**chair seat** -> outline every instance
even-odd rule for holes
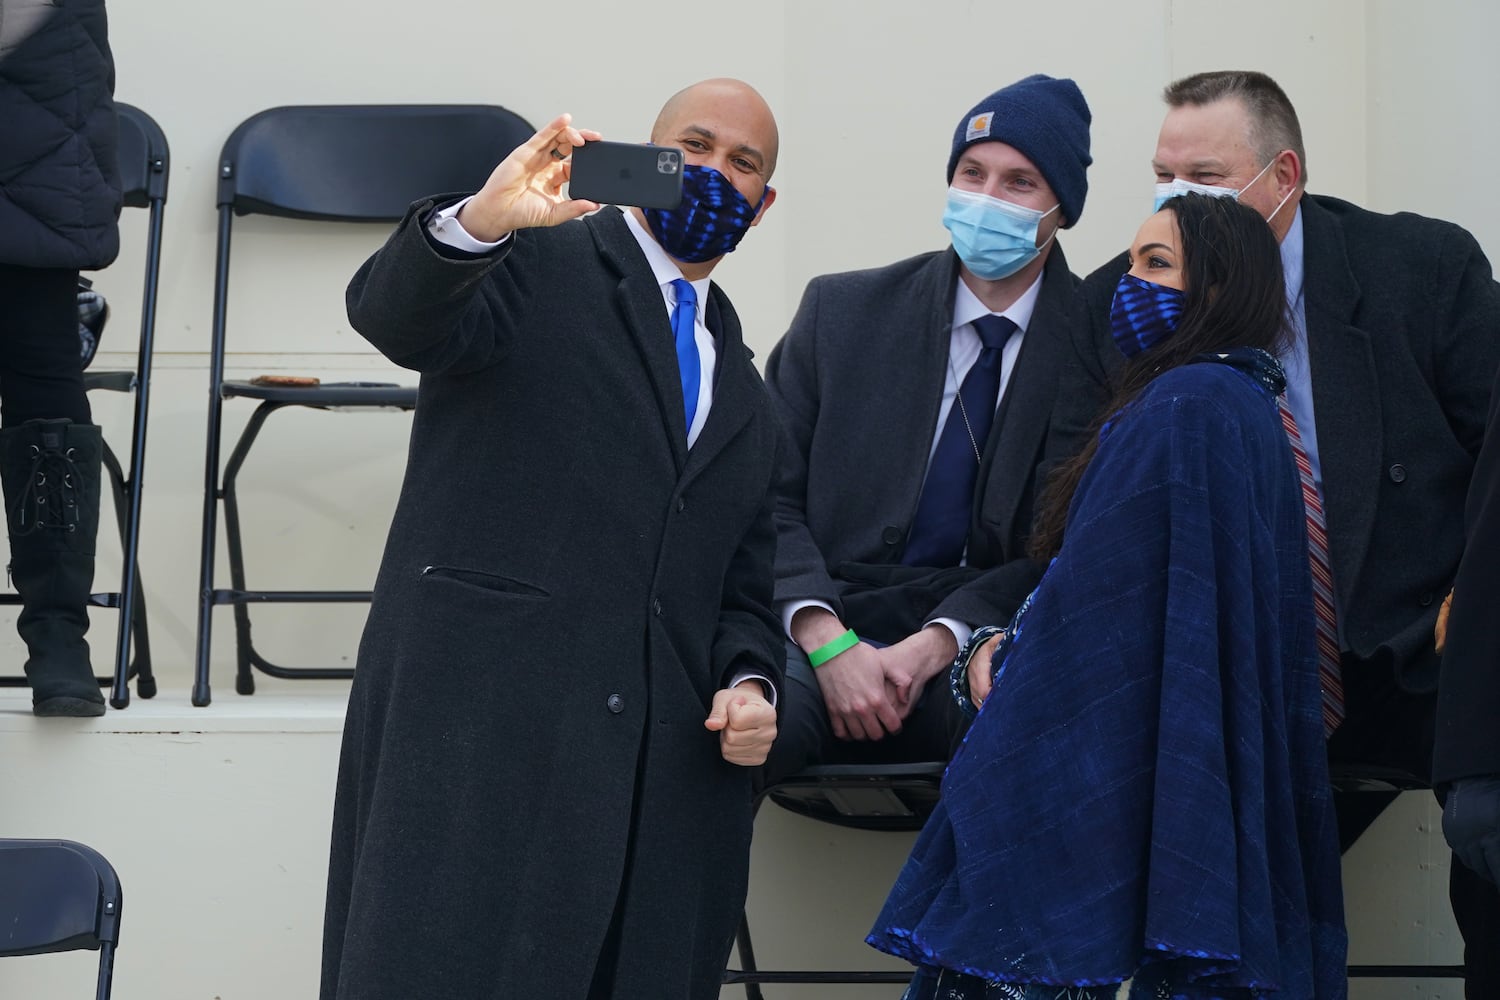
[[[1352,792],[1393,792],[1423,790],[1431,787],[1427,780],[1402,769],[1377,765],[1330,763],[1330,783],[1337,791]]]
[[[408,411],[415,408],[418,391],[416,387],[382,382],[354,382],[324,383],[313,386],[258,385],[246,381],[226,381],[220,386],[223,398],[237,397],[262,400],[269,402],[318,408],[353,407],[393,407]]]
[[[100,371],[85,371],[84,378],[85,390],[102,389],[107,391],[124,392],[133,392],[137,383],[137,373],[132,370],[102,370]]]
[[[835,825],[870,830],[919,830],[938,802],[942,777],[946,766],[942,761],[905,764],[849,765],[820,765],[807,768],[767,788],[763,794],[788,811]]]

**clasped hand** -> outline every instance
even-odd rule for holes
[[[829,660],[816,671],[834,737],[842,740],[873,741],[898,733],[930,680],[954,657],[956,645],[950,631],[938,624],[924,629],[891,646],[878,648],[862,642]]]
[[[494,242],[519,229],[554,226],[596,210],[600,207],[596,202],[564,198],[561,188],[571,177],[571,151],[587,142],[601,139],[599,132],[574,128],[567,113],[558,116],[510,153],[493,171],[483,187],[459,212],[458,221],[465,231],[478,240]]]

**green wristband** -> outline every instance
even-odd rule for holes
[[[826,644],[813,650],[807,654],[811,666],[816,669],[835,657],[858,644],[860,640],[853,630],[849,629],[844,633]]]

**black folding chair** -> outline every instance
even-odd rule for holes
[[[921,828],[938,801],[945,765],[944,761],[893,765],[823,765],[810,767],[758,792],[753,806],[757,814],[762,803],[768,799],[791,812],[835,825],[864,830],[915,831]],[[910,981],[912,970],[821,971],[817,970],[765,971],[757,967],[747,913],[743,914],[735,945],[741,968],[725,970],[724,985],[745,985],[747,1000],[764,1000],[759,984],[902,984]]]
[[[107,1000],[111,993],[114,956],[118,941],[122,894],[118,876],[108,861],[94,849],[72,841],[0,839],[0,957],[15,957],[81,950],[99,951],[96,999]]]
[[[1423,779],[1406,771],[1394,768],[1372,765],[1335,764],[1331,768],[1332,783],[1336,791],[1380,795],[1392,800],[1400,792],[1430,790],[1430,784]],[[1404,978],[1427,979],[1463,978],[1466,972],[1463,965],[1360,964],[1348,966],[1349,978]]]
[[[945,763],[936,762],[886,766],[838,765],[811,767],[761,791],[755,801],[756,812],[766,798],[791,811],[818,820],[858,829],[915,831],[921,828],[938,800]],[[910,979],[910,971],[762,971],[757,968],[747,916],[743,916],[736,940],[741,968],[727,970],[723,980],[726,985],[744,984],[748,1000],[764,1000],[759,983],[814,984],[905,983]],[[1391,795],[1405,791],[1430,789],[1427,783],[1412,774],[1392,768],[1344,765],[1334,767],[1332,778],[1336,790]],[[1464,978],[1463,965],[1361,964],[1348,966],[1349,978],[1408,978],[1425,979]]]
[[[233,218],[253,214],[291,219],[349,223],[390,223],[401,219],[410,203],[431,194],[478,190],[498,162],[536,131],[524,119],[503,107],[483,105],[291,106],[262,111],[238,125],[224,145],[218,169],[218,243],[210,373],[210,396],[193,705],[204,706],[212,700],[209,679],[212,610],[229,603],[234,610],[238,693],[254,693],[254,668],[278,678],[348,679],[350,668],[286,667],[269,661],[252,645],[249,603],[360,603],[370,601],[370,591],[318,590],[254,590],[247,588],[236,481],[247,456],[269,414],[288,407],[328,410],[414,409],[417,388],[383,383],[337,383],[308,386],[268,386],[224,379],[230,240]],[[259,403],[220,473],[220,451],[223,399],[246,398]],[[214,588],[218,504],[222,501],[231,589]]]
[[[151,369],[164,214],[169,176],[169,148],[162,130],[148,114],[128,104],[116,103],[120,134],[118,152],[125,206],[149,209],[144,282],[137,362],[135,369],[111,371],[87,370],[84,375],[85,389],[134,393],[134,409],[128,477],[108,441],[104,442],[102,463],[109,477],[123,553],[122,580],[118,591],[92,593],[90,605],[120,610],[116,658],[112,677],[98,677],[101,686],[112,686],[111,703],[118,710],[130,704],[129,678],[134,676],[140,697],[153,698],[157,689],[152,670],[144,600],[141,588],[138,561],[140,519]],[[26,686],[23,676],[0,676],[0,687]],[[22,603],[18,594],[0,594],[0,604],[15,605]]]

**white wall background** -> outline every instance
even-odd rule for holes
[[[1092,187],[1083,220],[1062,239],[1075,270],[1086,273],[1121,248],[1149,208],[1161,86],[1182,74],[1213,68],[1259,68],[1281,81],[1302,116],[1313,188],[1385,211],[1412,209],[1464,223],[1492,253],[1500,251],[1500,203],[1488,196],[1500,139],[1492,108],[1500,73],[1488,49],[1500,34],[1500,4],[1469,0],[1417,7],[1386,0],[1270,0],[1255,7],[1212,0],[1054,0],[1046,4],[944,0],[776,0],[731,6],[583,1],[555,5],[437,0],[416,7],[391,0],[260,1],[111,0],[119,98],[147,109],[170,136],[173,159],[146,486],[143,564],[162,697],[111,718],[115,730],[215,731],[219,722],[161,721],[185,701],[194,637],[218,150],[236,122],[278,103],[495,102],[539,123],[561,110],[619,140],[643,139],[664,96],[702,76],[738,75],[761,89],[781,120],[778,204],[715,276],[732,296],[761,358],[782,333],[807,279],[821,272],[876,265],[942,245],[943,172],[953,125],[985,93],[1034,71],[1076,78],[1094,111]],[[170,756],[137,741],[94,756],[35,734],[27,717],[11,718],[0,770],[0,834],[85,832],[130,859],[129,886],[187,878],[178,902],[135,910],[121,958],[121,997],[312,996],[335,723],[319,736],[272,737],[276,707],[303,700],[336,706],[340,697],[263,679],[265,734],[167,738]],[[252,586],[364,586],[374,573],[404,461],[407,418],[290,413],[271,420],[243,484]],[[337,378],[389,372],[348,328],[341,301],[345,281],[385,232],[248,219],[236,229],[230,376],[276,371]],[[820,957],[837,966],[866,959],[859,938],[906,847],[902,837],[850,835],[768,813],[756,846],[755,906],[766,965]],[[1445,862],[1426,802],[1414,796],[1349,861],[1347,875],[1366,960],[1397,950],[1453,957],[1444,904]],[[351,659],[363,609],[256,609],[257,636],[273,660],[338,664]],[[143,213],[127,212],[122,259],[97,280],[116,310],[99,365],[129,364],[140,283]],[[195,898],[192,882],[280,865],[298,874],[290,897],[256,876]],[[227,612],[216,617],[214,714],[232,712]],[[186,906],[249,914],[274,937],[208,932]],[[259,843],[221,825],[232,811],[281,817],[281,836]],[[130,764],[125,790],[106,795],[96,772],[76,773],[118,753]],[[123,446],[127,403],[95,398],[107,435]],[[0,620],[0,669],[17,669],[24,655],[6,616]],[[174,953],[180,939],[210,950],[198,966],[144,959]],[[96,649],[106,661],[116,621],[108,611],[96,616]],[[0,966],[0,997],[59,995],[14,987],[12,968]],[[101,574],[118,571],[117,547],[101,536]],[[249,407],[229,405],[227,430],[236,432]],[[1369,986],[1359,997],[1397,996]]]

